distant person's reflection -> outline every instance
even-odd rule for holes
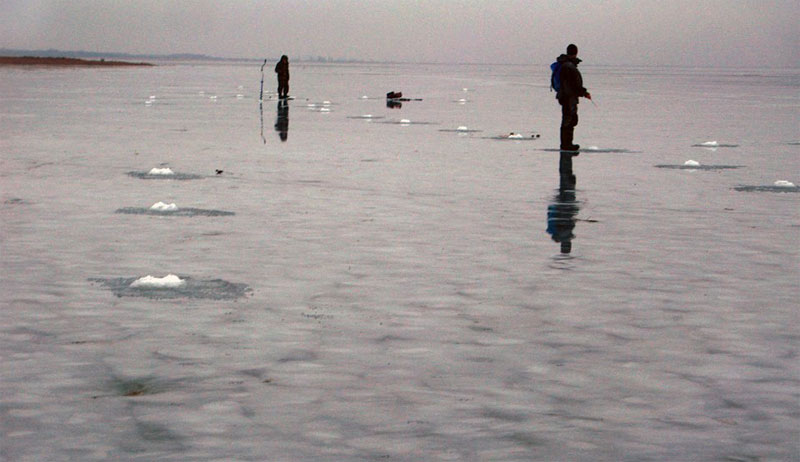
[[[572,169],[572,158],[578,154],[565,152],[561,152],[559,167],[560,181],[558,194],[553,199],[552,203],[548,206],[547,217],[547,232],[555,242],[561,243],[561,254],[570,254],[572,247],[571,241],[575,236],[573,232],[579,208],[575,192],[576,178]]]
[[[277,104],[277,113],[275,125],[275,129],[278,133],[281,140],[283,142],[287,141],[288,137],[289,121],[289,107],[287,99],[280,99]]]
[[[386,99],[386,104],[387,108],[394,109],[398,109],[402,108],[402,102],[390,99]]]

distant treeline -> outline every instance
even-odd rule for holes
[[[135,62],[106,60],[102,58],[99,60],[89,60],[76,58],[58,57],[24,56],[0,56],[0,66],[16,65],[29,66],[89,66],[93,67],[108,66],[152,66],[152,64],[141,62]]]
[[[200,54],[174,54],[162,55],[140,54],[118,53],[106,53],[83,51],[69,51],[53,49],[41,50],[25,50],[0,48],[0,55],[14,57],[32,56],[46,58],[66,58],[89,59],[119,59],[126,60],[135,59],[139,60],[144,59],[161,59],[184,60],[214,60],[225,61],[230,59],[214,57]]]
[[[0,48],[0,56],[19,57],[28,57],[32,56],[46,58],[106,59],[129,60],[187,60],[210,61],[259,61],[264,58],[243,59],[224,58],[200,54],[183,53],[177,54],[153,54],[107,53],[84,51],[70,51],[53,49],[39,50],[27,50]],[[290,56],[291,61],[298,62],[331,63],[359,63],[370,64],[379,62],[370,60],[357,60],[342,58],[334,58],[319,56],[308,56],[296,57]],[[278,57],[267,58],[268,61],[277,61]]]

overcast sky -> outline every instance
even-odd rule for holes
[[[550,63],[571,41],[579,45],[581,57],[589,64],[799,67],[800,59],[798,41],[800,17],[798,0],[371,0],[62,0],[0,0],[0,48],[76,50],[146,54],[192,53],[239,58],[324,56],[334,58],[420,62],[513,63]]]

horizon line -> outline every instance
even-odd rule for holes
[[[54,48],[40,49],[18,49],[2,47],[0,51],[0,56],[72,57],[97,58],[111,57],[117,59],[150,59],[211,61],[246,62],[259,62],[279,59],[277,57],[257,58],[233,57],[224,57],[195,53],[183,52],[162,54],[158,53],[102,52],[79,50],[63,50]],[[547,65],[549,62],[530,62],[526,63],[510,62],[464,62],[442,61],[390,61],[367,59],[345,58],[337,58],[305,55],[295,59],[294,62],[308,64],[382,64],[395,65],[399,64],[408,65],[462,65],[479,66],[483,65],[494,66],[518,66]],[[658,67],[679,68],[690,68],[707,67],[715,69],[742,69],[765,68],[757,65],[743,66],[732,65],[728,66],[707,66],[683,64],[626,64],[590,63],[584,62],[584,67],[616,67],[627,66],[635,68],[654,68]],[[800,69],[800,67],[784,66],[770,66],[766,69]],[[31,53],[46,53],[46,56],[29,55]]]

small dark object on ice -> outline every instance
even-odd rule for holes
[[[392,102],[415,101],[422,101],[422,98],[411,98],[403,97],[403,93],[399,92],[391,91],[386,94],[387,100]]]
[[[217,169],[215,170],[217,175],[219,175],[223,173],[223,170],[219,169]]]

